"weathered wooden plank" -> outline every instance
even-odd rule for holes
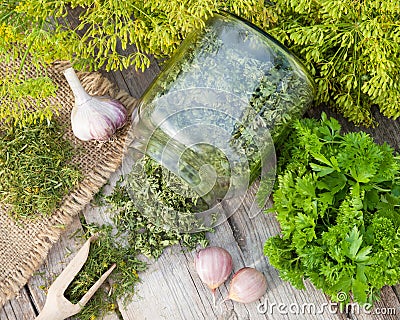
[[[382,143],[386,142],[398,151],[400,151],[400,118],[396,120],[389,119],[385,117],[375,108],[372,109],[372,114],[376,121],[376,126],[367,128],[362,126],[357,126],[352,123],[348,121],[340,114],[336,112],[331,109],[319,107],[311,109],[307,112],[307,116],[312,117],[319,118],[322,112],[326,112],[328,116],[332,116],[338,120],[342,126],[343,132],[355,131],[357,132],[362,130],[370,134],[374,139],[378,143]]]
[[[395,286],[394,285],[393,289],[399,301],[400,301],[400,284],[399,284]]]
[[[142,283],[137,286],[137,295],[129,305],[124,309],[120,310],[125,320],[126,319],[228,319],[227,312],[231,313],[226,306],[232,304],[229,302],[221,306],[214,307],[210,290],[201,282],[194,269],[193,262],[194,254],[190,252],[183,253],[182,248],[178,245],[167,249],[158,260],[150,265],[148,270],[141,274]],[[228,223],[223,223],[218,229],[216,233],[224,234],[226,243],[224,247],[228,249],[237,247],[233,236]],[[221,299],[227,295],[227,288],[224,286],[217,290],[217,299],[219,305]],[[238,256],[233,257],[236,266],[243,259]],[[216,244],[211,240],[211,244]]]
[[[166,319],[173,319],[179,315],[181,319],[210,319],[210,315],[215,314],[215,311],[211,307],[212,301],[210,293],[196,276],[192,265],[193,259],[192,253],[182,254],[183,249],[179,246],[175,246],[167,249],[157,262],[150,263],[148,270],[143,275],[146,277],[142,279],[145,289],[141,291],[139,284],[137,296],[135,298],[138,303],[139,309],[132,308],[130,303],[125,309],[122,301],[119,302],[120,311],[124,319],[158,319],[158,317]],[[105,213],[105,208],[97,208],[88,206],[84,212],[85,217],[88,222],[95,222],[100,224],[107,223],[111,223],[110,219]],[[119,178],[120,172],[119,170],[110,177],[110,183],[104,189],[105,194],[110,193],[114,184]],[[205,294],[199,296],[198,291],[202,289]],[[231,236],[232,244],[235,237]],[[184,308],[185,305],[192,307],[188,308]],[[188,290],[191,290],[191,294],[188,294]]]
[[[218,306],[214,307],[209,289],[201,282],[194,269],[193,261],[194,257],[194,252],[184,252],[180,246],[175,246],[167,249],[157,261],[152,263],[147,271],[141,274],[142,283],[137,286],[137,293],[132,302],[120,310],[124,319],[256,319],[288,319],[285,310],[279,312],[276,308],[280,304],[288,308],[291,304],[298,305],[300,309],[305,304],[315,306],[316,313],[323,303],[327,303],[326,297],[307,283],[307,291],[299,291],[280,279],[276,270],[270,266],[262,253],[262,246],[267,237],[280,231],[272,215],[257,215],[251,219],[246,211],[245,206],[242,206],[229,221],[223,223],[217,227],[215,232],[208,235],[211,245],[216,245],[226,248],[232,255],[234,263],[234,272],[245,266],[253,266],[265,273],[269,286],[266,296],[259,301],[246,305],[229,301],[219,306],[221,300],[228,295],[228,281],[217,290]],[[312,314],[312,309],[305,319],[340,319],[344,317],[338,314]],[[267,307],[275,304],[275,310],[268,309]],[[292,319],[298,319],[298,315],[294,315]]]
[[[254,194],[258,187],[256,182],[249,191],[239,210],[228,220],[236,234],[240,231],[240,239],[237,238],[239,245],[245,260],[246,266],[251,266],[263,271],[268,280],[269,288],[266,295],[262,301],[263,305],[259,307],[259,311],[264,311],[266,315],[272,319],[286,318],[286,313],[289,318],[295,318],[297,314],[308,319],[339,319],[344,317],[337,313],[330,313],[328,309],[323,306],[330,302],[323,293],[308,282],[305,283],[307,290],[297,290],[288,283],[281,280],[277,271],[269,264],[268,260],[263,253],[263,246],[267,238],[276,235],[279,231],[279,225],[272,213],[267,215],[260,211],[255,204]]]
[[[46,291],[55,279],[69,263],[84,242],[84,240],[73,236],[74,233],[82,230],[81,224],[78,215],[61,236],[59,240],[51,249],[45,261],[38,271],[30,278],[27,285],[31,293],[33,302],[37,310],[41,311],[46,300]]]
[[[255,215],[249,212],[254,200],[248,197],[241,208],[231,217],[229,223],[225,223],[219,226],[214,234],[209,234],[210,244],[226,247],[233,255],[235,270],[243,266],[252,266],[264,272],[268,278],[269,288],[263,300],[246,306],[235,303],[228,302],[220,308],[214,308],[209,290],[200,281],[193,268],[193,253],[182,254],[179,246],[172,247],[162,255],[160,259],[151,265],[147,272],[140,274],[143,282],[137,287],[138,295],[126,308],[121,310],[124,319],[189,319],[193,318],[200,319],[265,319],[265,315],[270,319],[345,319],[346,315],[339,313],[337,304],[332,304],[320,291],[315,289],[310,283],[306,282],[306,290],[297,290],[280,279],[276,270],[270,266],[262,254],[262,245],[266,238],[279,232],[279,227],[273,215]],[[384,290],[383,295],[384,300],[376,305],[376,310],[397,310],[398,301],[393,292],[389,295],[390,291]],[[359,313],[351,315],[351,319],[364,320],[397,319],[392,315],[383,315],[374,313],[370,315]],[[226,297],[228,288],[226,283],[218,291],[219,296]]]
[[[386,285],[382,290],[381,300],[375,303],[372,309],[354,304],[346,306],[349,315],[352,320],[398,320],[400,317],[400,307],[397,296],[395,294],[392,288]]]
[[[29,297],[29,293],[25,287],[19,293],[19,295],[14,299],[7,302],[0,311],[0,320],[31,320],[36,317],[36,313],[34,308]]]
[[[132,66],[122,71],[106,72],[103,73],[109,80],[116,84],[119,88],[128,92],[135,98],[140,98],[144,92],[149,86],[155,77],[159,74],[160,70],[158,65],[153,57],[149,57],[151,61],[150,67],[143,72],[139,70],[137,70]]]
[[[101,320],[121,320],[121,318],[114,312],[111,312],[107,313],[107,314],[103,316]]]

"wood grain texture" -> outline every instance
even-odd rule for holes
[[[351,320],[396,320],[400,319],[400,306],[398,298],[395,293],[392,287],[387,286],[382,289],[381,300],[375,303],[373,308],[369,309],[365,307],[361,307],[355,304],[351,304],[346,307]]]
[[[51,249],[44,263],[38,271],[30,279],[27,285],[28,288],[31,293],[33,302],[35,304],[35,308],[39,311],[43,308],[46,298],[46,291],[55,279],[63,270],[73,258],[85,240],[72,236],[77,232],[81,231],[82,229],[79,217],[75,217],[72,223],[62,235],[59,240]]]
[[[107,72],[103,72],[103,75],[118,86],[119,88],[128,92],[132,96],[137,99],[141,97],[145,91],[160,72],[160,68],[153,57],[149,57],[151,62],[150,67],[143,72],[139,70],[135,70],[133,66],[121,71]]]
[[[399,284],[395,286],[394,285],[393,289],[396,295],[400,302],[400,284]]]
[[[19,293],[19,295],[14,299],[6,303],[0,311],[0,320],[33,320],[36,316],[35,310],[30,300],[29,293],[25,287]]]

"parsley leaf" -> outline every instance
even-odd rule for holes
[[[271,264],[279,270],[282,278],[290,282],[298,288],[304,288],[303,280],[308,278],[316,287],[321,289],[335,301],[339,292],[343,292],[359,304],[370,303],[379,298],[379,292],[384,285],[392,285],[400,283],[400,186],[398,182],[400,175],[400,163],[393,150],[387,144],[377,145],[370,136],[364,132],[340,134],[340,126],[335,119],[328,119],[324,113],[320,121],[313,119],[305,119],[297,121],[292,132],[282,150],[278,165],[278,176],[274,194],[274,206],[267,212],[276,212],[281,228],[281,234],[267,240],[264,247],[264,253],[269,257]],[[257,196],[260,203],[265,200],[261,191]]]

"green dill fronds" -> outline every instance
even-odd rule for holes
[[[376,104],[384,115],[395,119],[400,116],[400,54],[400,5],[399,1],[358,1],[346,0],[340,1],[324,0],[320,1],[308,0],[278,0],[274,2],[280,20],[270,32],[288,46],[300,57],[304,60],[314,76],[318,87],[318,102],[326,103],[343,113],[345,117],[359,125],[373,125],[373,118],[371,112],[371,107]]]
[[[227,10],[249,19],[261,27],[265,27],[277,19],[265,9],[263,1],[253,0],[234,0],[226,1],[204,0],[158,0],[146,1],[132,0],[126,1],[112,0],[108,1],[78,0],[71,1],[59,0],[51,1],[29,0],[17,1],[13,0],[4,4],[0,4],[0,22],[7,24],[14,36],[0,34],[0,53],[5,52],[1,48],[2,41],[8,44],[8,49],[15,52],[10,43],[24,45],[30,48],[30,53],[39,59],[49,62],[56,60],[71,60],[76,67],[95,70],[103,67],[107,70],[119,70],[132,66],[143,70],[150,65],[149,54],[159,57],[166,57],[171,55],[187,34],[193,30],[204,26],[204,20],[219,10]],[[131,50],[134,45],[136,50]]]
[[[7,75],[0,79],[0,98],[1,102],[0,109],[0,122],[4,125],[11,125],[20,127],[33,124],[40,122],[50,122],[54,114],[57,114],[59,106],[51,103],[49,98],[55,96],[58,88],[56,84],[47,76],[40,76],[33,78],[22,76],[18,75]]]

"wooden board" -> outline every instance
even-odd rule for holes
[[[29,292],[25,287],[19,293],[18,297],[6,303],[0,310],[0,320],[31,320],[35,318],[36,312],[29,296]]]
[[[55,279],[69,263],[84,242],[82,239],[74,236],[77,232],[82,231],[82,229],[79,217],[75,217],[72,223],[62,235],[58,242],[52,247],[47,258],[42,266],[28,282],[27,287],[31,293],[33,302],[36,310],[41,311],[46,300],[46,293],[48,288]]]

